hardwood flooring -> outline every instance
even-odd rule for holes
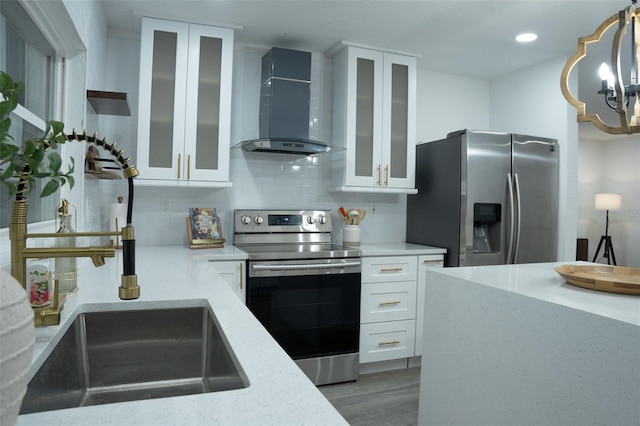
[[[356,382],[320,386],[319,389],[345,419],[353,426],[380,426],[385,425],[402,426],[417,425],[419,392],[420,368],[416,367],[379,373],[361,375]]]

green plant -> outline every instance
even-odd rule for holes
[[[18,98],[24,86],[22,82],[15,83],[8,74],[0,70],[0,92],[2,96],[0,103],[0,182],[6,186],[11,196],[15,195],[18,190],[17,181],[23,181],[26,194],[34,187],[36,179],[49,179],[44,186],[40,196],[45,197],[54,193],[62,186],[68,182],[72,189],[74,182],[73,174],[74,166],[74,160],[71,156],[71,164],[66,172],[61,171],[62,161],[60,155],[55,152],[49,152],[45,155],[46,149],[56,150],[59,144],[65,143],[64,124],[58,121],[47,121],[44,135],[39,138],[24,141],[20,147],[9,133],[9,129],[11,125],[10,114],[16,107],[18,103]]]

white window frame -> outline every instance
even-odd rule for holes
[[[51,117],[45,118],[61,120],[64,116],[67,90],[64,83],[66,79],[66,60],[85,52],[86,48],[67,9],[60,2],[18,0],[27,13],[54,49],[55,53],[52,59],[53,74],[52,81],[54,98],[52,105]],[[0,228],[0,247],[0,267],[7,265],[10,254],[9,233],[8,228]],[[20,105],[13,112],[18,117],[27,119],[30,123],[39,127],[36,123],[40,122],[44,131],[45,122]],[[29,224],[29,232],[51,232],[55,224],[55,219],[43,221]],[[82,172],[82,161],[79,166]],[[76,162],[76,170],[78,170],[78,162]]]

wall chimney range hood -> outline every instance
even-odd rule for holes
[[[311,53],[302,51],[274,47],[263,56],[260,101],[259,132],[259,139],[244,141],[233,147],[239,147],[249,152],[265,152],[307,155],[314,155],[329,152],[332,146],[322,142],[309,139],[310,115],[310,89],[311,67]]]

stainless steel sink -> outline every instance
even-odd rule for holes
[[[202,307],[98,312],[79,314],[30,382],[21,409],[21,414],[92,405],[230,390],[248,387],[249,382],[210,310]]]

